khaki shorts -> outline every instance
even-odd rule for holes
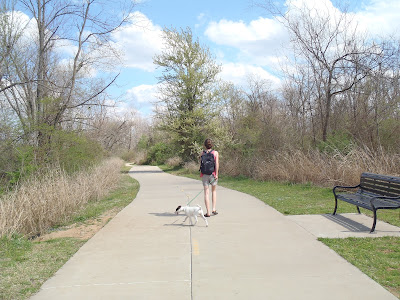
[[[218,180],[214,180],[214,176],[213,174],[209,175],[207,175],[203,174],[202,178],[203,186],[207,186],[211,184],[212,186],[216,186],[218,182]]]

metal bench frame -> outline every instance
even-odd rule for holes
[[[347,202],[356,206],[358,213],[361,213],[359,207],[364,208],[373,212],[374,218],[373,224],[370,233],[374,232],[375,230],[377,218],[377,210],[382,209],[396,209],[400,208],[400,177],[391,176],[368,173],[362,173],[360,179],[360,184],[355,186],[335,186],[333,189],[333,193],[335,197],[335,208],[333,214],[335,216],[337,209],[338,199]],[[353,190],[353,192],[349,192],[343,193],[336,190]]]

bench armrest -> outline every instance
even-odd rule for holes
[[[335,190],[338,188],[345,189],[350,189],[359,188],[360,186],[360,184],[359,184],[355,186],[334,186],[333,191],[333,192],[336,197],[336,194]]]

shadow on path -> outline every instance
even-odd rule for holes
[[[341,215],[339,215],[325,214],[324,217],[344,227],[350,231],[355,232],[361,232],[370,231],[370,228],[364,225],[350,219]]]
[[[128,174],[150,174],[165,173],[161,170],[140,170],[136,171],[128,171]]]
[[[157,213],[149,213],[149,214],[161,217],[169,217],[178,216],[175,213],[169,212],[160,213],[156,212]]]

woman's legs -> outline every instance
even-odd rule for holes
[[[216,189],[217,186],[216,185],[212,185],[212,211],[215,212],[216,212],[216,202],[217,198]]]
[[[212,210],[210,210],[210,196],[209,183],[208,178],[203,177],[204,195],[204,200],[207,212],[206,215],[210,215],[212,211],[213,212],[216,212],[216,203],[217,197],[216,192],[216,188],[217,186],[215,181],[214,184],[211,184],[212,190]],[[213,178],[212,176],[211,179]]]
[[[209,187],[210,186],[206,185],[204,187],[204,199],[207,212],[207,213],[205,214],[210,215],[210,210],[209,205],[210,207],[209,198]]]

